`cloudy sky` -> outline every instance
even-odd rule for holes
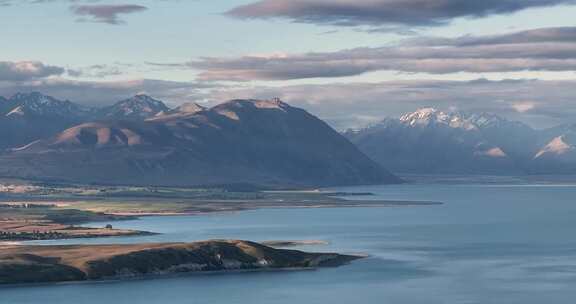
[[[263,98],[280,97],[291,104],[305,108],[339,128],[358,127],[420,108],[431,106],[446,110],[490,111],[540,127],[576,121],[576,0],[217,0],[0,0],[0,95],[8,97],[18,91],[39,91],[61,98],[87,104],[108,104],[136,93],[146,93],[175,105],[188,101],[212,104],[235,98]]]

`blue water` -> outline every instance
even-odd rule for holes
[[[370,254],[370,258],[343,267],[323,270],[216,275],[199,275],[151,280],[0,288],[0,304],[19,304],[57,303],[61,304],[148,303],[363,303],[458,304],[489,303],[515,304],[575,303],[576,296],[576,186],[547,185],[476,185],[414,184],[409,185],[346,188],[341,190],[377,193],[372,199],[423,200],[445,202],[440,206],[376,208],[288,209],[275,209],[192,217],[152,217],[130,222],[115,223],[115,227],[157,231],[163,235],[135,238],[96,239],[89,243],[102,243],[190,241],[217,238],[264,240],[328,240],[331,245],[300,247],[312,251],[332,251]],[[75,240],[61,243],[88,242],[88,240]]]

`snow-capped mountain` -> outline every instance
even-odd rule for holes
[[[542,145],[541,132],[521,122],[508,120],[492,113],[481,112],[483,113],[470,113],[466,114],[468,120],[476,126],[480,131],[485,139],[491,143],[499,147],[521,167],[527,168],[534,155]]]
[[[150,118],[172,116],[178,117],[190,115],[206,109],[201,106],[193,103],[182,105],[174,109],[170,109],[161,101],[145,95],[138,95],[118,102],[112,105],[99,108],[84,106],[65,100],[58,99],[38,92],[18,93],[8,98],[0,97],[0,149],[15,148],[26,145],[33,141],[47,137],[75,125],[91,121],[112,120],[142,121]]]
[[[0,175],[25,176],[87,182],[160,185],[252,184],[278,186],[295,185],[313,187],[340,185],[395,183],[401,181],[362,153],[340,134],[318,118],[301,109],[293,107],[278,100],[234,100],[189,115],[175,116],[169,119],[128,120],[120,119],[80,124],[16,150],[7,155],[0,155]]]
[[[166,113],[170,110],[162,101],[154,99],[149,96],[140,94],[128,99],[122,100],[111,106],[102,108],[97,115],[102,119],[118,119],[137,120],[141,120],[153,117],[162,113]]]
[[[523,123],[511,121],[491,113],[471,113],[424,108],[397,118],[387,118],[379,123],[362,130],[348,131],[343,134],[370,157],[394,172],[404,173],[489,174],[535,174],[576,173],[576,125],[565,125],[543,130],[535,130]],[[0,97],[0,149],[14,151],[33,142],[46,139],[59,133],[62,147],[82,146],[124,148],[148,145],[156,147],[160,144],[171,144],[167,139],[180,143],[194,141],[206,142],[224,134],[213,134],[213,128],[203,128],[208,125],[228,129],[228,133],[238,135],[231,126],[258,123],[251,127],[258,132],[271,132],[276,128],[284,128],[284,122],[268,120],[277,116],[262,113],[290,112],[295,113],[302,110],[293,108],[278,99],[266,100],[235,100],[209,109],[194,103],[187,103],[171,110],[161,101],[145,95],[137,95],[103,108],[92,108],[33,92],[16,94],[8,98]],[[168,128],[170,136],[155,133]],[[242,140],[232,146],[245,145]],[[258,129],[262,125],[268,125],[268,129]],[[254,117],[245,113],[259,113]],[[286,117],[304,117],[296,114]],[[229,147],[220,147],[224,151],[228,151]]]
[[[421,173],[478,173],[487,174],[520,173],[525,170],[524,164],[526,159],[530,159],[537,147],[537,143],[528,143],[534,138],[536,131],[524,124],[510,121],[490,113],[446,112],[431,108],[425,108],[404,115],[397,119],[388,118],[375,125],[359,131],[349,131],[344,134],[371,157],[396,172]]]
[[[36,92],[30,93],[18,93],[7,99],[0,101],[2,105],[0,108],[0,148],[12,147],[26,144],[34,140],[48,136],[90,117],[94,111],[90,108],[81,106],[68,101],[61,100]]]
[[[93,109],[81,106],[66,100],[66,101],[57,99],[50,96],[44,95],[38,92],[33,92],[31,93],[19,93],[14,95],[9,99],[6,102],[10,110],[4,115],[9,116],[17,115],[15,116],[27,115],[61,117],[79,117],[86,116],[92,113]]]
[[[443,112],[433,108],[423,108],[411,113],[403,115],[399,120],[401,124],[413,127],[423,127],[442,126],[456,129],[473,130],[477,129],[476,125],[467,119],[469,118],[458,113],[447,112]]]

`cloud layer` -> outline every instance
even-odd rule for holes
[[[25,92],[38,91],[56,97],[63,99],[68,99],[80,103],[90,105],[106,105],[131,96],[142,93],[151,95],[164,100],[170,103],[177,104],[190,101],[197,100],[202,90],[209,88],[206,84],[202,84],[191,82],[182,82],[147,79],[141,79],[118,81],[78,81],[59,78],[20,82],[6,82],[0,81],[0,89],[1,95],[7,97],[19,92]]]
[[[392,81],[376,83],[337,83],[322,85],[297,85],[281,87],[259,87],[233,90],[227,89],[215,91],[205,98],[216,101],[237,98],[264,98],[279,97],[293,105],[305,108],[322,118],[338,129],[355,128],[379,121],[385,117],[397,117],[404,113],[425,107],[436,107],[444,110],[455,109],[466,111],[484,111],[498,113],[511,119],[523,121],[537,127],[547,127],[561,123],[573,123],[576,116],[576,81],[511,80],[495,81],[481,79],[472,81],[442,81],[432,80]]]
[[[479,73],[528,71],[576,71],[576,27],[539,29],[497,36],[469,36],[457,38],[429,38],[411,39],[401,45],[369,48],[357,48],[334,52],[291,54],[267,56],[247,56],[235,58],[217,58],[209,57],[187,63],[187,66],[201,70],[200,79],[207,80],[248,81],[253,80],[281,80],[354,76],[373,71],[394,71],[412,73],[445,74],[462,72]]]
[[[35,62],[27,63],[0,63],[0,91],[5,97],[17,92],[40,91],[47,94],[87,104],[108,104],[138,93],[146,93],[175,104],[191,101],[209,101],[215,104],[234,98],[263,98],[280,97],[290,103],[304,108],[326,120],[339,129],[364,126],[388,116],[398,116],[403,113],[412,111],[418,108],[431,106],[443,109],[480,110],[499,113],[514,119],[518,119],[537,126],[549,126],[554,124],[572,122],[576,114],[576,81],[513,80],[493,81],[482,79],[471,81],[443,81],[433,80],[391,81],[376,83],[337,83],[318,85],[296,85],[280,87],[234,87],[202,82],[185,82],[144,79],[113,81],[82,81],[66,79],[59,76],[64,69]]]
[[[566,4],[576,4],[575,0],[483,0],[479,1],[469,0],[366,0],[362,1],[354,0],[262,0],[257,2],[237,7],[226,13],[234,17],[249,19],[266,18],[281,18],[300,23],[325,24],[331,25],[350,26],[366,25],[375,26],[391,25],[426,26],[437,26],[446,24],[456,18],[477,18],[501,14],[508,14],[531,8],[545,7]]]
[[[476,36],[463,36],[455,39],[434,37],[422,38],[423,37],[405,41],[405,45],[424,46],[459,46],[463,47],[468,46],[491,45],[516,44],[553,43],[576,43],[576,27],[553,27],[549,28],[542,28],[522,31],[513,33],[498,35]]]

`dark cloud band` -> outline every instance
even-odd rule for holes
[[[226,13],[231,16],[248,19],[271,18],[281,18],[301,23],[323,24],[347,26],[369,25],[373,26],[392,25],[427,26],[436,26],[445,24],[456,18],[478,18],[493,15],[512,13],[531,8],[544,7],[566,4],[576,4],[574,0],[426,0],[370,0],[366,1],[350,0],[262,0],[254,3],[237,7]]]
[[[355,76],[374,71],[393,71],[413,73],[444,74],[463,72],[478,73],[532,71],[576,71],[576,28],[560,28],[540,29],[497,36],[464,37],[451,39],[441,38],[421,38],[417,40],[409,40],[399,45],[391,47],[357,48],[334,52],[316,53],[290,54],[279,56],[248,56],[236,58],[205,58],[188,63],[183,66],[203,70],[199,78],[206,80],[248,81],[253,80],[282,80]]]

